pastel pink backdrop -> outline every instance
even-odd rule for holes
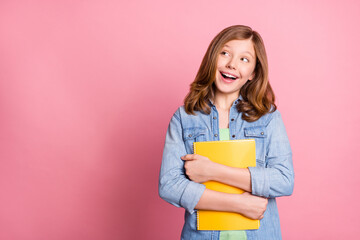
[[[8,240],[71,239],[77,240],[148,239],[179,239],[183,218],[183,210],[166,203],[158,197],[157,186],[163,143],[168,123],[176,108],[180,106],[210,41],[223,28],[236,24],[249,25],[261,33],[266,44],[270,66],[270,80],[277,96],[277,103],[286,125],[294,154],[295,178],[295,190],[292,196],[278,199],[283,239],[354,239],[360,235],[359,221],[360,151],[359,137],[360,129],[359,97],[360,15],[360,3],[355,1],[176,1],[0,1],[0,239]]]

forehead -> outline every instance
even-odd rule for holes
[[[234,51],[241,53],[242,52],[248,52],[255,56],[255,51],[253,43],[251,39],[247,39],[241,40],[235,39],[237,40],[232,40],[225,43],[223,47],[225,48],[229,48]]]

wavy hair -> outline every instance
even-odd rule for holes
[[[214,99],[215,87],[215,78],[216,74],[218,57],[224,45],[231,40],[244,40],[251,39],[255,50],[256,57],[255,74],[253,79],[248,81],[241,87],[240,92],[242,99],[236,106],[238,111],[242,113],[242,119],[249,122],[255,121],[267,113],[272,112],[276,110],[275,100],[275,96],[268,79],[268,62],[264,44],[260,35],[247,26],[241,25],[233,25],[219,32],[211,42],[203,58],[195,79],[190,86],[190,90],[184,100],[185,111],[189,114],[195,115],[195,111],[200,111],[209,114],[211,110],[209,101]]]

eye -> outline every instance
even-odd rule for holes
[[[241,60],[245,62],[249,62],[249,59],[247,58],[241,58]]]
[[[222,50],[221,55],[225,55],[228,56],[230,54],[227,52],[223,51]]]

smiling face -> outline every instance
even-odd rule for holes
[[[235,99],[239,96],[239,92],[241,88],[248,80],[252,80],[255,74],[254,70],[256,65],[256,56],[253,44],[250,38],[245,40],[232,40],[226,43],[221,50],[217,62],[217,68],[216,72],[215,83],[216,88],[215,93],[216,94],[236,95]]]

